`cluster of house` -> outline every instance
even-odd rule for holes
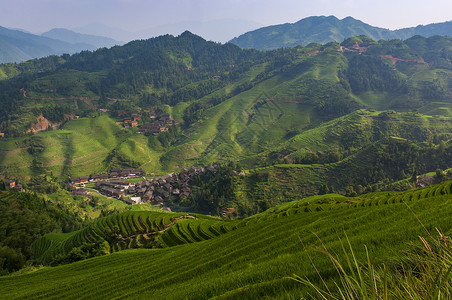
[[[171,198],[181,200],[190,196],[191,191],[190,182],[193,178],[207,172],[217,173],[216,166],[210,166],[206,168],[198,168],[192,167],[188,169],[183,168],[180,173],[172,173],[155,178],[137,182],[136,184],[121,179],[138,176],[138,174],[142,175],[142,170],[126,169],[112,169],[110,173],[106,174],[81,177],[71,179],[71,184],[75,186],[78,183],[91,182],[95,182],[95,187],[101,194],[123,200],[129,204],[138,204],[144,202],[150,202],[163,206],[165,201]],[[74,191],[83,195],[87,194],[84,189],[79,188]]]
[[[123,125],[124,128],[137,127],[139,123],[142,119],[142,113],[138,111],[128,111],[120,110],[116,112],[119,117],[124,117],[122,118],[124,119],[116,124]],[[107,111],[109,110],[104,110]]]
[[[179,121],[171,119],[171,115],[169,114],[163,114],[159,116],[155,112],[151,112],[150,117],[153,121],[145,124],[136,132],[139,133],[144,133],[148,132],[153,133],[165,132],[168,131],[170,126],[175,126],[179,124]]]
[[[135,186],[129,188],[129,193],[135,194],[141,198],[143,202],[152,202],[156,204],[163,205],[165,200],[172,198],[181,200],[184,198],[189,197],[191,190],[189,184],[194,177],[200,175],[205,172],[212,172],[216,174],[217,170],[214,165],[207,168],[198,168],[192,167],[188,169],[183,168],[180,173],[172,173],[159,177],[139,182],[137,182]]]
[[[124,178],[130,178],[139,177],[143,176],[144,172],[142,169],[135,169],[129,168],[125,169],[115,168],[110,171],[110,173],[104,174],[97,174],[90,176],[86,176],[71,178],[69,182],[73,185],[81,184],[82,183],[95,182],[101,180],[113,179]]]

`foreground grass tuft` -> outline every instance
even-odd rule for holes
[[[339,238],[343,253],[342,259],[328,251],[322,242],[323,247],[316,250],[327,255],[333,264],[341,280],[328,285],[317,271],[323,286],[313,283],[309,278],[293,275],[292,279],[311,288],[315,294],[314,298],[327,299],[345,299],[349,300],[368,299],[420,299],[451,299],[452,295],[452,240],[437,230],[439,237],[430,236],[426,238],[419,236],[420,243],[410,245],[410,250],[403,251],[402,257],[389,267],[385,264],[378,266],[373,265],[366,247],[367,260],[364,264],[357,261],[353,248],[346,234],[346,244]],[[317,269],[311,259],[312,266]]]

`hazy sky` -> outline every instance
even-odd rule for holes
[[[425,24],[452,20],[452,0],[446,0],[330,0],[0,0],[0,25],[12,28],[20,28],[33,32],[43,32],[55,27],[72,28],[93,23],[99,23],[133,32],[162,25],[187,21],[210,21],[220,19],[241,19],[254,21],[263,25],[267,25],[298,21],[304,17],[316,15],[334,15],[340,18],[351,16],[374,26],[393,29],[415,26],[419,24]]]

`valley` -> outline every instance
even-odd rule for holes
[[[242,49],[234,45],[209,42],[187,31],[178,36],[168,35],[71,55],[51,56],[18,64],[0,64],[0,208],[6,222],[0,222],[0,267],[0,292],[8,298],[132,298],[215,299],[300,298],[313,292],[311,285],[299,283],[299,276],[321,286],[320,275],[330,287],[341,279],[321,245],[344,260],[343,248],[354,250],[361,265],[370,257],[378,272],[388,267],[395,298],[403,287],[396,265],[410,266],[400,254],[421,236],[436,244],[450,234],[452,162],[452,37],[414,37],[404,40],[377,40],[364,36],[349,37],[342,42],[315,43],[267,51]],[[12,180],[23,187],[20,192],[7,185]],[[446,272],[443,289],[446,296],[450,277]]]

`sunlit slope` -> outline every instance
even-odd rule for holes
[[[119,165],[140,167],[150,172],[160,168],[159,151],[153,149],[147,138],[141,135],[137,135],[130,131],[124,130],[106,115],[94,118],[83,118],[69,122],[60,130],[43,132],[33,136],[11,140],[0,141],[0,165],[13,177],[25,178],[51,172],[55,175],[85,176],[91,174],[106,172],[112,164]]]
[[[94,298],[205,299],[215,297],[219,299],[254,299],[265,296],[281,299],[299,298],[307,295],[304,287],[286,278],[293,273],[318,281],[318,277],[305,254],[307,250],[323,278],[329,282],[337,275],[330,260],[324,255],[313,250],[311,246],[319,243],[313,233],[317,234],[330,251],[341,253],[338,237],[345,231],[349,237],[359,259],[364,261],[365,255],[363,245],[367,245],[372,261],[377,264],[392,257],[410,241],[434,232],[436,226],[443,232],[448,232],[452,227],[450,216],[452,212],[451,182],[440,185],[399,194],[391,193],[382,193],[355,198],[346,198],[329,195],[288,204],[244,221],[246,225],[208,240],[160,249],[125,250],[109,255],[55,268],[47,268],[28,274],[0,278],[0,290],[3,296],[9,299],[21,298],[72,299],[87,297]],[[303,248],[300,239],[307,248]]]
[[[307,130],[297,135],[286,142],[277,148],[280,152],[283,148],[289,150],[294,157],[301,156],[310,151],[325,151],[334,148],[360,148],[387,137],[398,137],[414,141],[420,142],[428,140],[432,133],[444,135],[450,135],[450,129],[452,125],[452,119],[447,117],[440,118],[432,116],[415,113],[404,113],[358,110],[358,111],[325,123],[313,129]]]
[[[202,118],[189,129],[181,144],[164,155],[163,159],[170,162],[181,160],[194,161],[207,164],[217,160],[230,159],[237,160],[245,158],[275,147],[294,133],[300,132],[308,126],[313,126],[321,123],[329,117],[321,116],[314,111],[314,102],[304,94],[317,82],[326,83],[330,86],[335,86],[339,80],[337,76],[338,70],[344,68],[346,63],[343,56],[338,53],[323,53],[315,57],[301,56],[290,66],[278,72],[271,72],[272,69],[267,65],[255,67],[248,75],[250,79],[255,79],[257,74],[264,79],[251,88],[213,107],[205,112]],[[261,67],[267,67],[270,71],[267,71]],[[309,80],[309,84],[302,83]]]

